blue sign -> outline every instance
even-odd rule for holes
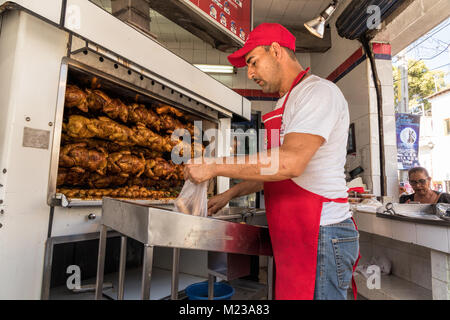
[[[398,152],[397,156],[398,168],[400,170],[408,170],[415,167],[420,166],[418,157],[419,153],[420,118],[420,116],[411,114],[397,113],[396,116],[396,128],[397,148]]]

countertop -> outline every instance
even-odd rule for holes
[[[377,216],[377,206],[352,205],[353,215],[358,227],[358,230],[382,236],[393,239],[426,247],[440,252],[450,253],[450,226],[431,225],[418,222],[389,219]]]

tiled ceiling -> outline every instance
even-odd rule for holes
[[[330,0],[254,0],[253,4],[254,8],[254,27],[264,22],[279,23],[290,26],[301,27],[305,22],[310,20],[319,15],[322,10],[332,1]]]
[[[301,27],[307,21],[319,15],[322,10],[332,1],[330,0],[253,0],[253,11],[254,27],[264,22],[272,22],[281,23],[287,26],[294,27]],[[198,38],[153,10],[150,11],[151,21],[150,28],[152,33],[158,35],[158,40],[162,42],[189,41]],[[111,12],[111,0],[90,0],[108,11]],[[151,0],[154,1],[166,1],[164,0]]]

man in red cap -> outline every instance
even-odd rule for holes
[[[349,122],[348,105],[339,88],[331,82],[313,75],[308,75],[295,56],[295,37],[285,28],[278,24],[264,23],[255,28],[250,34],[244,46],[228,57],[230,63],[237,67],[247,66],[249,78],[253,80],[261,87],[263,92],[278,92],[281,97],[273,111],[262,117],[267,131],[267,152],[258,154],[257,163],[252,163],[247,156],[234,162],[219,158],[214,162],[206,161],[202,164],[186,164],[184,177],[198,184],[216,176],[224,176],[245,181],[210,199],[208,205],[210,214],[216,212],[227,204],[229,200],[264,189],[266,213],[275,261],[275,299],[346,299],[352,273],[358,257],[358,235],[348,204],[344,169]]]

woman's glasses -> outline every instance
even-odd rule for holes
[[[417,180],[409,180],[409,183],[413,186],[415,186],[419,184],[424,185],[426,184],[427,180],[425,179],[421,179]]]

